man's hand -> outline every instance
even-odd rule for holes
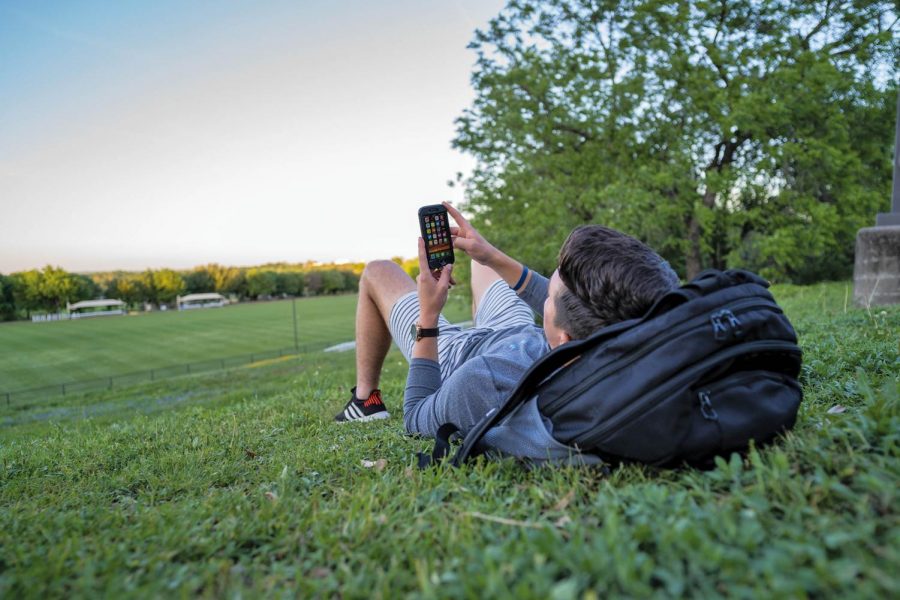
[[[420,308],[420,318],[419,322],[422,327],[428,328],[435,327],[438,321],[438,317],[446,302],[451,281],[452,264],[446,265],[440,270],[440,275],[436,278],[432,276],[428,263],[424,241],[420,236],[418,244],[420,273],[417,278],[417,290]]]
[[[498,253],[497,249],[484,239],[481,235],[463,216],[459,211],[448,202],[442,203],[459,226],[450,228],[452,240],[455,247],[461,249],[474,260],[483,265],[490,266]]]
[[[442,203],[459,226],[450,228],[454,246],[462,250],[478,263],[488,267],[494,271],[511,287],[515,287],[523,273],[523,265],[496,248],[484,239],[472,225],[464,218],[460,212],[447,202]],[[523,289],[532,276],[529,272],[519,289]]]

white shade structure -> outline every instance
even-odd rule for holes
[[[176,297],[176,303],[179,310],[186,310],[200,308],[222,307],[228,302],[226,298],[220,294],[216,293],[195,293]]]
[[[123,301],[114,299],[98,299],[77,302],[73,304],[67,302],[67,309],[70,319],[74,319],[91,317],[120,315],[125,314],[125,309],[126,305]]]

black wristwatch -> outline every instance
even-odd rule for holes
[[[417,323],[411,326],[411,332],[416,342],[417,342],[424,338],[429,337],[438,337],[439,333],[439,328],[423,328]]]

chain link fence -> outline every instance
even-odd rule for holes
[[[324,350],[330,344],[307,344],[237,356],[212,359],[196,362],[132,372],[113,376],[66,382],[34,388],[12,391],[0,391],[0,401],[8,406],[28,402],[33,402],[48,398],[126,387],[141,383],[157,381],[187,375],[228,369],[282,357]]]

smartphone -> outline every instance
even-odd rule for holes
[[[433,270],[441,269],[444,265],[455,263],[455,259],[451,237],[447,210],[441,204],[423,206],[418,212],[421,234],[425,242],[427,259],[429,268]]]

